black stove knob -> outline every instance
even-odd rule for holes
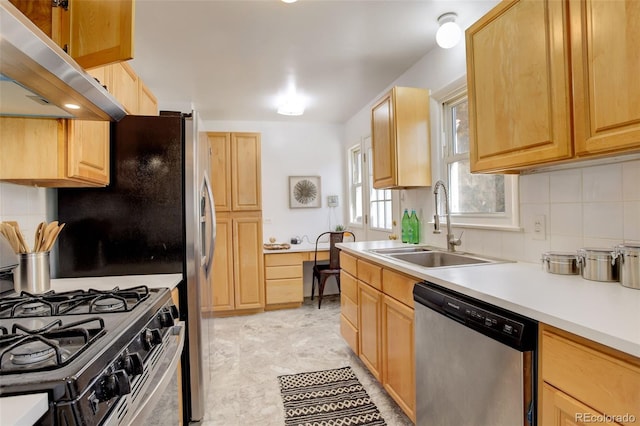
[[[142,343],[146,350],[149,350],[158,344],[162,343],[162,335],[158,329],[145,329],[142,333]]]
[[[143,363],[142,359],[138,353],[132,353],[130,354],[124,355],[123,364],[123,369],[131,376],[136,376],[142,374],[144,370]]]
[[[101,402],[110,400],[112,398],[128,394],[131,392],[130,382],[127,373],[123,370],[118,370],[103,377],[100,388],[97,393],[97,397]]]
[[[163,310],[163,311],[159,313],[159,317],[161,326],[165,328],[170,327],[174,325],[174,318],[171,311],[169,310]]]

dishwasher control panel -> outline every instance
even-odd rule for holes
[[[461,319],[466,323],[471,322],[480,327],[493,330],[493,331],[519,340],[522,335],[524,326],[522,323],[506,318],[493,312],[488,311],[467,303],[461,300],[448,296],[444,296],[444,310],[452,314]]]

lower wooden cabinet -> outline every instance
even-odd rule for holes
[[[369,370],[412,421],[416,422],[414,320],[413,297],[413,285],[419,280],[345,253],[341,253],[341,305],[340,328],[343,338]]]
[[[539,417],[543,426],[577,425],[593,423],[631,425],[640,420],[640,359],[541,323],[540,330],[540,357],[539,361],[541,389]],[[596,420],[600,418],[608,421]]]
[[[359,280],[358,285],[358,292],[359,356],[375,378],[380,381],[382,380],[382,363],[381,332],[382,326],[381,315],[382,293],[378,290]]]
[[[390,297],[383,294],[382,305],[382,382],[385,389],[401,407],[412,421],[416,422],[415,411],[415,359],[414,336],[414,310]]]
[[[218,213],[216,220],[216,247],[214,252],[213,271],[210,281],[212,298],[211,305],[211,310],[215,312],[229,312],[264,309],[265,303],[264,290],[262,240],[262,218],[260,213]]]
[[[304,252],[296,252],[298,253],[265,254],[265,273],[266,305],[294,304],[302,305],[303,299],[303,262],[308,259],[308,254]]]

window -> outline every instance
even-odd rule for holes
[[[444,168],[448,184],[450,208],[453,222],[460,225],[482,225],[508,227],[515,227],[518,223],[517,194],[517,177],[497,174],[470,174],[469,145],[469,125],[468,102],[466,90],[460,90],[443,101],[443,122],[444,146],[443,150]]]
[[[388,189],[383,189],[381,190],[373,188],[373,161],[368,161],[369,192],[370,212],[370,229],[389,231],[392,229],[392,192]],[[368,147],[367,152],[368,158],[372,160],[372,149]]]
[[[361,148],[359,145],[349,149],[349,161],[350,183],[349,187],[350,203],[350,223],[355,224],[362,225],[363,219],[363,185],[362,162],[362,153]]]

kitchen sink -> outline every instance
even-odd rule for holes
[[[438,249],[422,246],[424,247],[401,247],[385,249],[373,249],[371,252],[393,259],[402,261],[428,268],[453,267],[457,266],[491,264],[509,262],[505,260],[476,255],[462,252],[449,252]]]

